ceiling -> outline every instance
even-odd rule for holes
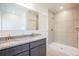
[[[74,7],[79,6],[79,3],[36,3],[36,5],[39,5],[45,8],[47,8],[51,11],[55,13],[61,10],[61,9],[65,10],[63,9],[66,9]],[[63,8],[61,8],[61,7],[62,7]]]

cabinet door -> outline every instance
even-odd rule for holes
[[[17,56],[29,56],[29,51],[26,51],[22,52],[16,55]]]
[[[40,46],[39,46],[35,48],[31,49],[31,56],[46,56],[46,45],[45,44]]]
[[[39,55],[40,50],[39,47],[38,47],[31,49],[30,53],[32,57],[33,56],[39,56],[40,54]]]
[[[25,44],[21,45],[9,48],[2,50],[0,50],[0,56],[11,56],[15,55],[24,51],[28,51],[29,49],[29,44]]]
[[[43,45],[39,47],[40,53],[39,51],[40,56],[46,56],[46,45]]]

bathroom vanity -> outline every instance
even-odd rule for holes
[[[37,11],[29,10],[29,9],[19,5],[20,4],[10,3],[11,4],[7,3],[8,4],[3,3],[1,4],[0,5],[0,56],[45,56],[46,54],[46,36],[40,35],[36,35],[32,33],[35,31],[36,33],[39,28],[39,13]],[[31,36],[28,35],[32,34]],[[31,32],[32,30],[33,32]]]
[[[24,39],[22,38],[14,39],[14,42],[13,39],[11,43],[11,40],[9,43],[9,41],[5,43],[1,43],[0,46],[1,50],[0,48],[0,56],[46,56],[46,38],[42,37],[40,37],[36,38],[38,37],[34,38],[32,37],[28,39],[25,37]],[[2,45],[2,46],[1,47],[1,45]]]

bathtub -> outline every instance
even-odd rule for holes
[[[56,42],[49,44],[47,46],[47,55],[50,56],[79,56],[79,50],[78,52],[79,49],[77,48],[76,48],[69,46],[58,43],[54,43]]]

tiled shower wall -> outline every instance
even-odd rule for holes
[[[78,9],[79,11],[78,7],[74,8],[73,8],[65,10],[60,12],[55,15],[55,42],[61,43],[67,45],[75,47],[78,47],[78,29],[77,31],[76,27],[78,24],[78,13],[79,15]]]

